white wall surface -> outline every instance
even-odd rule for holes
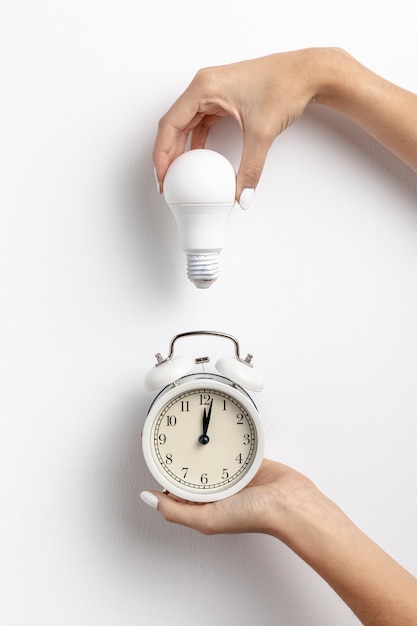
[[[265,390],[255,397],[266,426],[267,455],[304,471],[369,534],[406,567],[417,575],[417,205],[417,176],[348,121],[321,107],[312,108],[274,143],[251,210],[234,209],[218,282],[208,291],[199,291],[188,281],[173,219],[155,187],[150,156],[158,119],[202,66],[224,63],[277,51],[317,45],[340,45],[380,74],[417,92],[415,22],[409,1],[375,5],[356,0],[344,5],[324,0],[271,4],[270,0],[199,3],[183,0],[155,2],[94,0],[3,0],[0,6],[0,183],[1,567],[1,623],[8,626],[252,625],[316,626],[356,624],[357,620],[325,583],[285,547],[269,537],[255,535],[207,537],[167,523],[139,500],[139,491],[156,486],[144,464],[140,447],[140,432],[152,395],[143,389],[143,377],[175,333],[202,327],[234,333],[266,378]],[[225,121],[212,132],[209,145],[238,165],[242,140],[235,124]]]

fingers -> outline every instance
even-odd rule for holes
[[[199,124],[204,114],[198,110],[198,102],[187,97],[187,92],[183,93],[160,120],[158,126],[158,130],[155,141],[152,156],[158,180],[162,183],[168,168],[175,158],[184,152],[190,132]]]
[[[153,160],[158,180],[161,186],[168,168],[175,158],[184,152],[191,133],[190,148],[204,148],[211,127],[222,117],[228,116],[232,112],[219,103],[219,99],[216,95],[215,85],[212,80],[212,74],[200,70],[187,88],[159,121],[158,130],[153,149]]]
[[[244,142],[241,160],[237,177],[236,197],[243,208],[247,208],[261,176],[269,149],[277,134],[276,127],[271,116],[261,115],[257,110],[243,117],[237,108],[223,102],[221,106],[209,99],[203,104],[195,95],[190,96],[191,86],[172,106],[160,121],[152,155],[160,190],[167,171],[172,162],[185,150],[191,133],[190,149],[204,148],[211,128],[223,117],[231,115],[238,121],[244,136]]]
[[[218,122],[222,115],[196,113],[191,120],[186,122],[185,126],[172,125],[169,120],[168,115],[160,121],[157,136],[155,142],[152,156],[159,184],[163,183],[167,170],[173,161],[185,151],[191,133],[190,149],[204,148],[211,128]]]
[[[156,508],[166,521],[184,526],[195,530],[205,535],[245,533],[250,532],[264,532],[265,522],[268,518],[266,514],[269,504],[269,496],[258,492],[258,489],[245,488],[239,493],[218,501],[205,503],[188,502],[177,498],[170,494],[157,492],[142,492],[141,497],[151,508]]]
[[[205,504],[192,503],[181,500],[165,493],[144,491],[140,494],[143,501],[150,506],[158,510],[166,521],[188,527],[198,531],[204,534],[212,534],[216,531],[210,524],[214,506],[211,503]]]
[[[210,129],[219,121],[220,117],[219,115],[204,115],[198,125],[194,127],[192,131],[191,144],[191,149],[204,148],[207,140]]]
[[[161,187],[166,173],[169,166],[178,156],[184,152],[188,138],[188,132],[177,128],[168,123],[163,125],[161,120],[154,147],[152,157],[157,178]]]
[[[166,521],[173,523],[182,525],[196,530],[200,532],[204,532],[204,521],[205,515],[204,508],[210,505],[191,503],[178,500],[168,495],[162,494],[162,496],[159,500],[158,510],[162,515]]]
[[[158,182],[161,187],[166,173],[173,160],[185,151],[189,133],[192,131],[190,149],[204,148],[210,130],[219,119],[219,115],[210,115],[204,116],[196,115],[191,123],[184,129],[180,129],[168,124],[161,123],[153,153],[153,159]],[[258,184],[264,167],[268,152],[275,137],[274,135],[253,133],[246,133],[244,137],[244,143],[240,165],[237,175],[236,197],[242,209],[248,209],[253,197],[254,191]]]

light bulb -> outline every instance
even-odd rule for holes
[[[232,164],[222,155],[209,149],[194,149],[186,152],[175,159],[167,171],[164,182],[164,197],[175,218],[180,235],[181,247],[186,254],[188,278],[199,288],[207,288],[217,279],[219,271],[218,255],[224,246],[228,219],[235,202],[236,186],[236,174]]]

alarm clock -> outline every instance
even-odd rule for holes
[[[157,362],[145,377],[145,389],[152,391],[162,388],[152,403],[145,421],[142,436],[142,444],[144,459],[152,475],[161,486],[175,496],[189,501],[200,502],[210,502],[226,498],[238,492],[250,482],[260,467],[264,451],[264,434],[262,422],[255,404],[246,390],[259,391],[263,388],[262,376],[253,368],[251,353],[242,360],[238,341],[231,335],[215,331],[191,331],[176,335],[171,341],[168,356],[164,359],[160,353],[155,355]],[[210,360],[208,356],[194,358],[182,355],[174,355],[174,344],[181,338],[195,335],[208,335],[227,339],[234,343],[234,355],[223,356],[215,364],[216,372],[206,372],[204,366]],[[201,372],[190,373],[196,364],[204,367]]]

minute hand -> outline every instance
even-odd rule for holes
[[[213,400],[211,400],[208,412],[207,414],[206,408],[204,408],[203,417],[203,434],[200,436],[199,441],[202,444],[206,444],[209,442],[209,438],[207,434],[208,429],[211,417],[212,410]]]

